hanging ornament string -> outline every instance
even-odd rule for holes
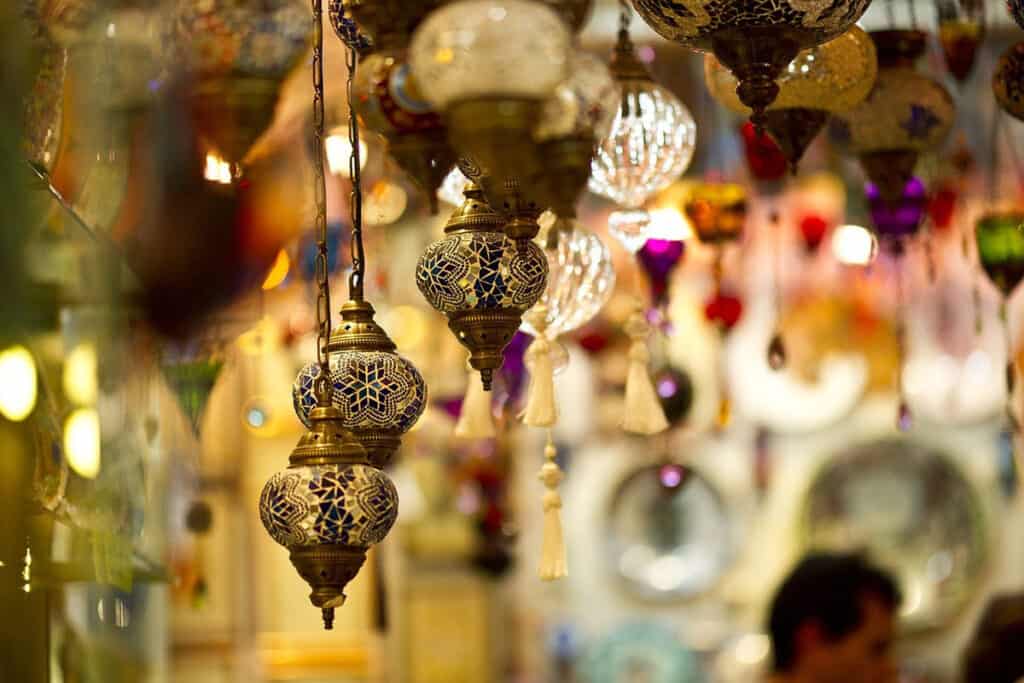
[[[313,50],[312,67],[314,96],[313,101],[314,168],[316,246],[315,275],[317,286],[316,314],[317,318],[317,360],[320,370],[316,383],[316,395],[319,405],[330,405],[331,383],[328,379],[330,374],[327,346],[331,335],[330,300],[328,269],[326,179],[324,165],[324,118],[323,39],[322,0],[312,0],[313,22]]]

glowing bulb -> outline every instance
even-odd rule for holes
[[[655,239],[671,241],[685,241],[693,236],[693,230],[687,218],[677,208],[662,208],[649,210],[649,222],[646,232],[647,239]]]
[[[9,348],[0,353],[0,413],[10,421],[19,422],[27,418],[34,408],[37,398],[37,374],[34,360],[30,352],[23,346],[17,345]]]
[[[204,171],[204,176],[208,181],[224,184],[230,184],[232,180],[231,164],[217,155],[211,152],[206,155]]]
[[[837,261],[846,265],[857,265],[861,266],[869,264],[874,258],[877,251],[877,240],[870,231],[859,225],[848,224],[839,227],[834,231],[831,242],[833,254]]]
[[[74,347],[67,357],[63,371],[63,383],[64,393],[71,402],[81,406],[91,406],[96,403],[98,392],[97,369],[97,357],[95,347],[90,343],[81,343]]]
[[[100,467],[100,425],[98,413],[95,409],[86,409],[82,408],[73,412],[66,421],[64,429],[64,448],[68,463],[72,470],[84,478],[93,479],[98,475]]]
[[[350,169],[349,162],[352,149],[347,131],[338,130],[330,134],[324,141],[329,170],[332,174],[350,178]],[[361,138],[359,144],[359,158],[360,170],[364,169],[367,159],[367,147]]]
[[[271,290],[283,283],[288,274],[290,266],[290,258],[285,250],[281,249],[278,254],[262,285],[262,290]]]

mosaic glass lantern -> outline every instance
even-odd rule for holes
[[[992,88],[997,102],[1003,110],[1012,116],[1020,120],[1024,120],[1024,41],[1012,46],[1000,56],[992,81]]]
[[[775,80],[800,51],[832,40],[848,30],[866,10],[871,0],[834,0],[830,2],[807,2],[803,0],[746,0],[742,2],[722,2],[718,0],[694,0],[682,3],[665,0],[632,0],[632,4],[648,24],[663,37],[693,49],[712,52],[738,79],[737,93],[741,101],[753,110],[754,124],[762,123],[764,110],[771,105],[780,89]]]
[[[394,485],[384,472],[370,464],[366,450],[343,428],[340,410],[334,407],[317,407],[309,415],[311,429],[303,435],[289,458],[289,467],[273,475],[264,486],[259,503],[261,521],[272,538],[290,551],[290,560],[312,589],[309,600],[322,611],[325,628],[332,628],[334,609],[345,603],[345,586],[354,578],[365,561],[368,549],[383,540],[398,516],[398,496]]]
[[[311,26],[305,4],[299,0],[271,0],[256,4],[222,0],[199,1],[179,0],[168,39],[170,63],[175,64],[196,81],[190,91],[191,103],[198,115],[201,133],[216,152],[229,163],[240,163],[256,140],[270,125],[283,81],[309,48]]]
[[[938,82],[916,71],[913,65],[925,49],[925,34],[915,31],[878,31],[871,34],[878,54],[879,72],[874,87],[865,100],[849,111],[837,114],[833,120],[833,139],[858,155],[869,179],[877,185],[885,201],[898,201],[912,174],[920,153],[938,148],[948,135],[955,118],[955,108],[949,92]]]
[[[840,36],[821,45],[803,51],[785,67],[776,81],[779,87],[778,95],[766,111],[765,128],[779,144],[790,165],[794,168],[809,144],[820,131],[832,113],[848,110],[863,101],[873,86],[877,73],[877,59],[873,42],[865,32],[855,26]],[[712,53],[705,56],[705,80],[712,95],[730,110],[749,116],[751,110],[738,98],[736,78]]]
[[[442,0],[329,0],[328,7],[330,21],[337,31],[340,21],[347,13],[370,39],[372,52],[386,52],[407,49],[413,31],[428,14],[442,4]]]
[[[453,214],[445,228],[445,237],[429,246],[417,264],[416,283],[430,305],[448,317],[450,328],[470,353],[469,364],[480,373],[484,388],[490,390],[494,371],[501,368],[503,351],[519,327],[524,312],[539,301],[545,289],[548,273],[548,263],[543,251],[533,241],[519,246],[505,234],[503,218],[488,206],[479,187],[471,183],[464,191],[465,201]]]
[[[922,180],[913,176],[905,186],[899,201],[894,202],[884,200],[878,187],[873,183],[868,182],[865,189],[874,232],[880,244],[896,255],[902,254],[905,241],[917,233],[926,214],[928,202],[928,194]]]
[[[979,261],[987,275],[1005,297],[1010,295],[1024,277],[1024,212],[1016,211],[987,213],[977,221],[975,230]]]

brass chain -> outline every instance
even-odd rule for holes
[[[316,316],[317,320],[317,360],[320,367],[320,375],[317,381],[316,394],[318,401],[324,400],[329,404],[331,389],[329,361],[327,348],[331,333],[331,316],[328,266],[326,180],[324,165],[324,122],[325,114],[323,70],[323,17],[322,0],[312,0],[313,24],[313,51],[312,64],[314,97],[313,102],[313,118],[315,186],[315,221],[317,253],[315,263],[315,275],[317,286]]]
[[[619,30],[620,34],[628,34],[631,21],[631,10],[627,1],[628,0],[619,0],[620,11],[619,18]]]
[[[346,63],[348,71],[346,91],[348,110],[348,128],[350,148],[349,168],[352,187],[350,198],[351,226],[351,272],[349,280],[349,295],[353,301],[363,301],[363,286],[365,274],[365,256],[362,238],[362,199],[360,146],[360,135],[357,116],[354,105],[353,86],[358,60],[357,42],[346,42]]]

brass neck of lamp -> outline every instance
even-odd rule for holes
[[[396,346],[384,330],[374,320],[374,308],[368,301],[348,300],[342,307],[340,313],[341,321],[332,332],[328,346],[328,352],[352,350],[363,351],[396,351]]]
[[[475,182],[470,181],[463,190],[464,200],[460,206],[453,212],[444,229],[446,234],[450,234],[462,232],[501,232],[505,224],[505,219],[491,208],[487,202],[481,189]]]
[[[343,427],[341,411],[337,408],[330,405],[324,407],[318,406],[312,410],[309,417],[311,424],[310,430],[304,433],[289,457],[290,467],[335,464],[368,464],[367,452],[354,438],[351,432]]]

